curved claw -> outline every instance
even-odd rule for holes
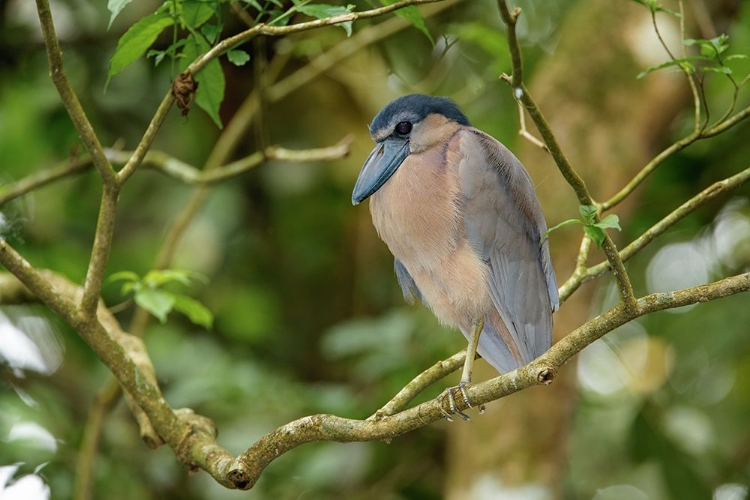
[[[443,408],[439,406],[439,409],[442,415],[448,422],[452,422],[454,421],[452,417],[451,418],[451,414],[444,410]]]
[[[469,384],[468,382],[461,382],[458,386],[459,390],[460,390],[466,404],[468,408],[472,408],[473,407],[470,401],[468,394],[467,388]]]
[[[471,421],[471,418],[465,413],[458,408],[454,393],[455,390],[459,390],[468,408],[472,408],[468,395],[467,389],[468,383],[461,382],[458,386],[452,387],[446,389],[449,405],[449,411],[439,406],[440,411],[444,418],[450,422],[453,422],[452,415],[457,415],[465,421]]]
[[[465,413],[459,410],[456,404],[455,397],[452,390],[456,388],[454,387],[448,389],[450,408],[453,414],[457,415],[467,422],[471,420],[469,416]],[[459,385],[459,389],[462,389]],[[463,394],[463,389],[462,392]]]

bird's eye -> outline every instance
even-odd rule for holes
[[[400,122],[396,125],[395,130],[399,135],[406,135],[410,133],[412,129],[412,124],[409,122],[403,121],[405,122]]]

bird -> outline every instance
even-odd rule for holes
[[[352,204],[356,205],[369,198],[373,225],[393,255],[396,276],[406,300],[412,304],[417,298],[444,324],[458,328],[469,342],[459,385],[448,389],[450,414],[440,407],[445,418],[455,413],[468,421],[468,416],[456,408],[454,391],[458,388],[468,407],[472,407],[466,389],[471,383],[473,364],[477,352],[500,373],[506,373],[533,360],[550,348],[552,339],[552,314],[559,308],[559,296],[546,233],[547,227],[531,178],[519,160],[498,140],[472,126],[468,118],[450,98],[411,93],[393,100],[375,116],[369,127],[369,132],[376,145],[363,164],[352,193]]]

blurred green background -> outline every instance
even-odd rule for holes
[[[383,104],[412,91],[453,97],[476,126],[518,151],[530,147],[518,134],[517,109],[507,85],[497,78],[511,67],[495,2],[473,0],[422,9],[435,45],[421,32],[392,16],[354,23],[354,38],[335,26],[279,39],[257,39],[245,47],[253,59],[242,68],[225,64],[228,91],[220,112],[226,124],[254,86],[270,77],[262,110],[233,157],[240,158],[269,143],[295,149],[331,146],[349,133],[355,136],[348,159],[316,164],[271,162],[214,188],[178,248],[173,267],[199,272],[211,280],[188,291],[215,313],[215,326],[208,332],[174,312],[166,323],[151,322],[145,339],[166,398],[174,408],[188,407],[217,421],[220,445],[238,454],[264,434],[293,419],[321,411],[359,419],[372,414],[417,373],[466,346],[461,334],[441,327],[425,308],[405,305],[392,271],[392,258],[373,230],[366,206],[351,207],[351,188],[371,145],[366,126]],[[274,461],[251,492],[226,491],[203,472],[189,476],[166,447],[152,452],[139,441],[137,426],[123,403],[108,414],[94,472],[94,498],[131,499],[327,499],[429,499],[442,497],[488,499],[745,499],[750,483],[750,310],[746,294],[650,316],[624,326],[586,349],[567,369],[573,391],[565,394],[571,413],[554,438],[562,452],[553,481],[521,474],[513,480],[471,476],[469,493],[459,497],[446,483],[461,456],[449,458],[445,439],[465,423],[431,425],[390,442],[306,444]],[[109,374],[75,333],[38,305],[0,306],[0,499],[25,485],[43,498],[71,498],[78,450],[91,401]],[[520,27],[527,81],[563,92],[588,86],[594,78],[573,62],[584,58],[592,74],[612,76],[598,83],[603,91],[582,96],[591,110],[616,97],[618,85],[634,88],[635,98],[617,104],[627,113],[664,114],[659,98],[640,89],[680,75],[635,77],[646,66],[633,58],[598,67],[619,35],[644,44],[648,37],[619,16],[648,14],[642,6],[622,0],[600,8],[602,25],[586,19],[596,2],[584,0],[524,0]],[[169,65],[142,59],[112,79],[104,92],[109,59],[123,31],[159,5],[145,0],[128,6],[109,30],[105,1],[59,0],[51,4],[69,76],[103,144],[134,148],[174,76]],[[52,84],[34,5],[24,0],[0,0],[0,187],[81,154],[81,145]],[[745,187],[696,211],[627,264],[638,295],[684,288],[750,269],[750,190]],[[0,233],[35,266],[52,269],[83,282],[99,204],[98,174],[90,170],[0,206]],[[624,230],[612,237],[624,245],[703,188],[750,166],[750,129],[743,123],[714,139],[703,141],[672,157],[619,212]],[[121,196],[109,273],[130,269],[142,275],[152,268],[165,234],[195,188],[144,169],[135,175]],[[172,110],[153,147],[200,168],[221,133],[196,106],[186,118]],[[750,9],[742,2],[685,1],[689,37],[705,39],[706,24],[730,35],[731,53],[750,53]],[[651,157],[690,130],[693,110],[687,93],[662,128],[634,130]],[[295,89],[288,85],[318,57],[346,44],[354,47],[353,53]],[[614,304],[616,294],[608,276],[589,284],[585,307],[589,318]],[[733,87],[720,75],[708,75],[704,87],[715,118],[731,100]],[[560,284],[567,278],[576,254],[561,250],[563,239],[576,240],[578,229],[565,228],[551,239]],[[561,205],[539,190],[550,225],[577,215],[572,191],[559,190],[569,201]],[[588,164],[589,183],[625,169],[624,163]],[[543,111],[558,118],[563,145],[577,129],[565,127],[569,109],[551,106]],[[597,39],[572,54],[563,50],[578,29]],[[395,33],[371,44],[356,38],[360,30],[384,31],[386,22]],[[560,176],[548,159],[542,174],[530,167],[537,184]],[[123,303],[117,284],[103,288],[107,305]],[[243,29],[226,7],[225,35]],[[455,375],[419,397],[429,399],[457,380]],[[731,65],[741,80],[750,68],[745,59]],[[133,310],[127,306],[117,316],[127,329]],[[660,47],[638,48],[663,61]],[[485,423],[501,417],[490,404]],[[750,106],[744,88],[736,107]],[[614,193],[593,191],[598,200]]]

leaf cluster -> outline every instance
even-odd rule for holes
[[[166,57],[172,61],[172,72],[175,73],[175,63],[180,73],[186,71],[190,64],[221,41],[225,26],[222,20],[222,5],[230,0],[166,0],[153,14],[145,17],[129,28],[118,41],[117,47],[110,61],[108,81],[128,66],[145,55],[159,65]],[[334,5],[322,3],[314,3],[310,0],[293,0],[288,8],[279,0],[240,0],[240,9],[251,19],[250,23],[279,27],[287,26],[294,15],[298,14],[322,20],[354,12],[354,4]],[[219,113],[225,90],[225,75],[218,59],[213,59],[193,76],[197,83],[195,101],[209,116],[218,127],[223,128]],[[406,19],[434,43],[421,14],[414,5],[397,10],[396,14]],[[242,66],[250,60],[250,54],[236,46],[229,49],[225,54],[229,62],[237,66]],[[131,0],[110,0],[108,7],[111,13],[110,26],[116,17]],[[152,48],[162,34],[171,27],[172,33],[171,43],[164,49]],[[342,21],[336,25],[344,29],[348,37],[352,35],[352,21]],[[393,5],[397,0],[380,0],[383,5]]]
[[[723,34],[710,39],[683,39],[682,44],[688,47],[695,46],[699,47],[699,55],[680,57],[682,58],[673,57],[670,51],[670,60],[658,65],[650,66],[636,76],[640,79],[652,72],[666,68],[675,67],[689,75],[695,75],[698,71],[720,73],[731,76],[733,70],[725,64],[732,60],[748,58],[747,54],[735,54],[727,56],[722,56],[729,48],[728,35]],[[648,8],[654,20],[657,13],[662,12],[669,14],[681,19],[685,16],[681,13],[665,7],[656,0],[632,0],[635,2]]]
[[[728,75],[732,75],[732,69],[726,64],[730,61],[738,59],[744,59],[748,57],[746,54],[735,54],[724,56],[723,55],[729,48],[728,37],[725,33],[711,39],[685,39],[683,42],[685,46],[695,46],[699,48],[700,55],[672,59],[661,64],[649,67],[637,75],[637,78],[642,78],[651,72],[671,67],[677,67],[681,70],[689,74],[696,74],[698,71],[720,73]]]
[[[596,207],[592,205],[580,205],[579,210],[582,219],[568,219],[548,229],[541,237],[541,241],[545,240],[551,232],[568,225],[576,224],[583,225],[584,233],[590,237],[597,245],[600,248],[605,239],[605,230],[611,228],[621,230],[619,223],[619,217],[614,214],[609,214],[597,222],[596,218],[598,211]]]
[[[213,324],[213,314],[200,302],[184,294],[164,289],[168,285],[176,283],[187,287],[194,281],[208,281],[205,277],[197,273],[185,270],[171,269],[151,270],[142,277],[132,271],[123,271],[112,274],[108,279],[110,283],[122,281],[121,294],[126,295],[133,294],[133,298],[136,304],[149,312],[164,324],[169,313],[175,310],[187,316],[190,321],[209,330]]]
[[[228,0],[167,0],[152,14],[145,17],[129,28],[120,39],[110,62],[108,77],[110,79],[131,64],[145,55],[153,59],[156,66],[166,58],[170,58],[173,64],[178,63],[179,72],[185,71],[189,64],[220,41],[224,26],[221,15],[221,5]],[[297,12],[321,19],[351,12],[353,6],[335,6],[323,4],[308,5],[312,0],[295,0],[290,8],[283,12],[283,4],[278,0],[270,0],[262,4],[256,0],[245,0],[245,8],[254,8],[257,12],[254,18],[256,22],[264,21],[270,25],[282,26],[287,24],[293,13]],[[196,102],[211,118],[218,127],[223,127],[218,111],[224,98],[225,84],[224,72],[218,60],[213,60],[194,76],[197,83]],[[226,53],[228,62],[241,67],[250,60],[250,53],[238,48],[233,48]],[[167,28],[172,28],[172,43],[164,49],[150,48]],[[130,0],[122,0],[108,4],[111,14],[110,25],[117,15]],[[351,36],[351,22],[340,24],[346,31]]]

